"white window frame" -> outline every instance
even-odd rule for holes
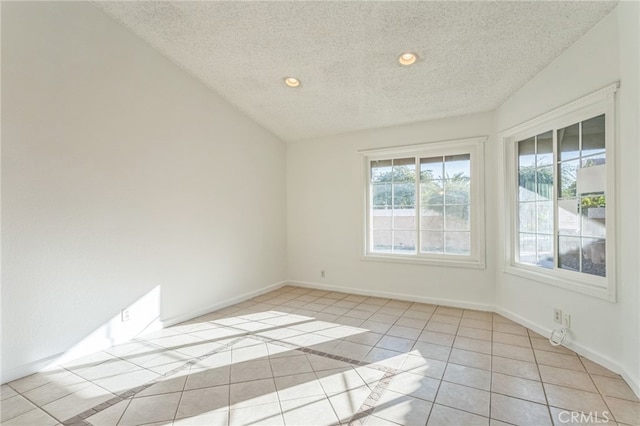
[[[504,233],[505,239],[504,272],[553,286],[558,287],[599,298],[612,302],[616,302],[616,229],[615,222],[617,207],[615,189],[615,169],[616,165],[615,140],[615,95],[620,83],[615,83],[598,91],[500,133],[499,138],[502,142],[504,157],[504,194],[505,210]],[[555,264],[553,270],[533,265],[517,263],[518,235],[518,171],[517,142],[553,129],[554,153],[554,198],[553,202],[554,220],[554,259],[557,259],[557,181],[557,155],[556,130],[591,118],[605,113],[606,185],[607,208],[606,237],[606,278],[584,273],[560,269]]]
[[[364,241],[363,260],[381,261],[430,265],[475,268],[486,268],[485,257],[484,180],[484,143],[488,137],[478,137],[411,145],[358,151],[364,156],[364,225],[363,229]],[[421,253],[418,248],[416,254],[380,253],[369,250],[371,239],[371,175],[370,161],[396,159],[410,157],[420,157],[424,158],[442,156],[458,155],[459,154],[470,154],[470,160],[470,255],[432,254]],[[416,217],[416,228],[418,228],[419,213]],[[416,211],[420,207],[416,202]],[[420,182],[417,176],[416,185]]]

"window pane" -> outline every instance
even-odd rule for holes
[[[537,232],[544,234],[553,234],[553,225],[554,227],[553,219],[553,201],[547,202],[537,202],[537,210],[535,214],[537,222]]]
[[[392,225],[392,209],[375,209],[374,207],[372,214],[372,225],[373,229],[391,229]]]
[[[403,253],[408,254],[415,253],[416,245],[416,233],[412,231],[393,231],[393,253]]]
[[[537,136],[537,166],[539,167],[553,164],[553,135],[551,131],[542,134]]]
[[[577,171],[579,168],[579,160],[570,161],[561,163],[560,162],[558,172],[560,184],[559,189],[561,198],[574,197],[576,196],[576,187]]]
[[[378,160],[376,161],[371,161],[371,182],[392,182],[392,160]]]
[[[470,230],[469,210],[469,206],[445,206],[445,230],[463,230],[467,231]]]
[[[603,277],[606,276],[606,243],[604,239],[600,239],[582,238],[582,272]]]
[[[580,270],[580,238],[576,237],[566,237],[560,236],[558,239],[558,266],[563,269],[578,271]]]
[[[470,255],[470,232],[445,232],[445,254],[464,255]]]
[[[444,203],[444,181],[435,180],[437,181],[429,181],[425,183],[421,183],[421,202],[423,207],[430,205],[440,205]]]
[[[415,158],[406,158],[404,159],[397,159],[393,160],[393,178],[394,182],[415,182]]]
[[[600,237],[604,238],[606,235],[606,208],[605,195],[599,196],[585,197],[581,199],[582,234],[583,236],[594,237]]]
[[[372,184],[372,202],[373,206],[378,207],[392,207],[392,184]]]
[[[421,212],[421,229],[428,230],[442,230],[444,225],[443,210],[443,206],[430,206],[427,208],[423,208]]]
[[[604,153],[599,153],[601,154],[597,154],[586,157],[583,156],[581,164],[582,168],[586,168],[606,164],[606,154]]]
[[[605,148],[605,115],[601,115],[582,122],[582,157],[589,155],[604,152]]]
[[[443,157],[435,157],[433,158],[420,158],[420,167],[421,181],[425,182],[423,181],[434,179],[444,179],[444,168]]]
[[[392,238],[392,230],[374,230],[372,234],[372,241],[371,245],[374,252],[391,252]]]
[[[570,159],[574,159],[579,157],[579,123],[574,124],[574,125],[558,130],[559,159],[562,161]]]
[[[519,233],[519,262],[521,263],[535,265],[537,264],[536,236],[535,234]]]
[[[470,177],[470,154],[462,154],[464,155],[446,156],[445,159],[445,174],[446,178],[452,179],[450,178]]]
[[[553,196],[553,170],[551,165],[546,167],[539,168],[536,170],[537,188],[538,199],[545,200],[551,200]]]
[[[518,164],[519,168],[526,167],[535,167],[536,163],[535,150],[535,138],[532,138],[517,142],[518,148]]]
[[[528,203],[519,203],[519,232],[527,232],[536,233],[536,202],[530,202]]]
[[[393,203],[394,207],[412,208],[415,204],[415,185],[412,183],[401,183],[397,184],[393,183]]]
[[[579,199],[567,199],[565,200],[558,200],[558,233],[561,235],[578,235],[580,230],[580,219],[578,214],[579,204]]]
[[[393,217],[394,229],[402,229],[415,230],[415,208],[408,209],[393,209]]]
[[[444,233],[437,231],[422,231],[421,234],[421,252],[427,253],[431,253],[442,254],[444,251]]]
[[[553,254],[553,235],[546,235],[538,234],[537,239],[537,265],[546,268],[553,269],[553,261],[554,263]]]
[[[536,171],[535,167],[524,167],[519,170],[519,201],[532,201],[536,199],[536,186],[535,182],[536,176]]]
[[[469,195],[470,191],[470,181],[466,178],[457,178],[455,179],[449,179],[445,181],[445,204],[470,204],[470,199]]]

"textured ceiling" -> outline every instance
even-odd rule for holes
[[[579,38],[616,6],[614,2],[352,2],[96,2],[99,7],[202,81],[245,113],[286,141],[295,141],[363,129],[388,126],[443,117],[493,110]],[[417,52],[419,60],[411,67],[401,67],[397,61],[398,54],[407,51]],[[298,89],[287,88],[282,79],[290,75],[298,77],[303,83]]]

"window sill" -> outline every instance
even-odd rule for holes
[[[590,282],[586,280],[582,281],[575,280],[562,276],[556,272],[537,271],[520,265],[506,265],[504,269],[505,273],[528,279],[554,287],[568,290],[601,299],[614,303],[616,302],[615,294],[611,293],[607,287],[598,285],[594,283],[595,279]],[[608,287],[613,288],[610,284]]]
[[[386,262],[392,263],[411,264],[429,266],[439,266],[461,268],[485,269],[485,263],[474,259],[454,259],[450,258],[442,259],[427,258],[421,257],[412,257],[400,255],[370,254],[366,254],[361,257],[361,260],[365,261]]]

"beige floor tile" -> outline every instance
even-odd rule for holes
[[[352,368],[346,368],[346,369],[323,371],[316,374],[321,385],[328,396],[362,387],[366,384],[360,375]]]
[[[532,348],[531,347],[530,337],[515,334],[505,333],[494,331],[492,338],[493,342],[512,345],[516,346],[520,346],[528,348]]]
[[[162,376],[151,371],[141,368],[136,368],[136,369],[115,375],[115,376],[97,380],[93,382],[102,387],[115,394],[146,384]]]
[[[449,363],[446,368],[443,380],[450,382],[489,391],[491,387],[491,374],[489,371],[455,364]]]
[[[231,366],[231,383],[235,383],[259,379],[271,378],[272,374],[271,365],[268,359],[258,359],[260,360],[255,360],[237,363]]]
[[[369,395],[371,394],[371,390],[366,386],[358,388],[349,391],[330,396],[328,399],[334,410],[334,411],[341,423],[348,422],[352,416],[356,414]]]
[[[457,349],[453,349],[450,356],[448,362],[486,370],[491,370],[491,356],[487,354]]]
[[[442,333],[426,330],[425,330],[418,336],[418,340],[439,345],[452,347],[455,337],[455,336],[451,334]]]
[[[46,384],[24,392],[24,396],[37,405],[41,406],[78,391],[92,384],[88,381],[70,372],[68,375],[60,376],[54,379],[50,382]]]
[[[156,422],[161,422],[174,419],[180,399],[180,392],[175,393],[159,395],[133,399],[125,411],[120,421],[119,426],[133,426]]]
[[[581,361],[576,355],[570,355],[550,352],[539,350],[535,350],[536,360],[538,364],[562,368],[584,372],[585,370]]]
[[[74,393],[46,404],[42,408],[60,421],[66,420],[93,407],[113,398],[115,395],[95,385],[92,384],[87,387],[80,390]]]
[[[415,318],[403,316],[396,321],[395,325],[412,328],[416,329],[420,331],[427,325],[428,319],[424,318]]]
[[[408,355],[401,367],[401,370],[410,372],[416,374],[437,379],[441,379],[443,377],[447,362],[436,360],[421,356],[412,355]]]
[[[463,318],[466,318],[487,321],[492,321],[493,315],[493,313],[484,311],[468,310],[465,309],[463,313]]]
[[[450,407],[466,411],[483,416],[489,417],[490,393],[485,391],[443,381],[438,392],[436,399],[436,403]]]
[[[543,388],[541,382],[497,373],[493,373],[492,376],[491,388],[492,392],[500,393],[504,395],[528,400],[539,403],[546,404],[546,400]]]
[[[463,425],[468,426],[489,426],[489,420],[488,418],[466,412],[437,404],[434,404],[428,420],[427,426],[459,426]]]
[[[468,318],[463,318],[460,324],[461,327],[474,328],[478,329],[487,330],[489,331],[493,329],[493,324],[489,321],[480,320]]]
[[[313,370],[311,365],[304,354],[300,352],[300,355],[285,357],[279,357],[274,359],[270,359],[271,366],[274,377],[312,372]]]
[[[20,393],[24,393],[35,388],[45,385],[56,380],[61,380],[65,377],[71,376],[72,373],[66,370],[57,368],[51,370],[38,373],[27,376],[13,381],[8,384],[12,389]],[[86,362],[90,362],[89,366],[90,366],[114,357],[105,353],[100,352],[93,356],[86,357]]]
[[[187,378],[185,389],[192,389],[230,384],[230,373],[231,367],[227,366],[219,366],[221,367],[199,368],[192,368]]]
[[[345,338],[346,341],[357,343],[370,346],[375,346],[378,341],[383,337],[383,334],[365,331],[352,335]]]
[[[605,398],[607,404],[616,420],[621,423],[636,426],[640,426],[640,402],[636,402],[607,396]]]
[[[279,377],[275,377],[275,383],[280,401],[297,399],[306,397],[321,396],[325,395],[324,390],[320,383],[317,379],[315,374],[311,373],[302,374]]]
[[[319,396],[315,397],[301,398],[281,402],[282,414],[286,425],[304,425],[309,423],[312,419],[314,425],[323,426],[335,425],[339,421],[328,399],[324,397]]]
[[[16,395],[3,401],[0,406],[0,421],[3,422],[16,417],[25,413],[32,410],[36,409],[36,406],[20,395]]]
[[[585,391],[548,384],[543,384],[549,405],[569,410],[586,412],[595,411],[607,411],[607,408],[601,396],[597,394]]]
[[[221,386],[191,390],[183,392],[176,414],[177,419],[196,416],[219,410],[227,410],[229,403],[229,386]]]
[[[533,380],[540,380],[537,364],[518,360],[494,356],[492,359],[492,371]]]
[[[276,426],[285,424],[280,408],[280,404],[276,403],[271,403],[262,405],[258,407],[251,407],[229,410],[229,426],[235,426],[264,425],[271,425]]]
[[[58,420],[57,420],[50,416],[41,409],[34,409],[11,419],[7,421],[2,423],[2,426],[53,426],[58,424]]]
[[[535,362],[534,354],[531,348],[517,346],[494,342],[493,345],[493,355],[502,357],[515,359],[528,362]]]
[[[440,384],[439,380],[408,372],[397,373],[387,388],[389,390],[429,401],[433,401],[434,400]]]
[[[425,314],[433,314],[437,308],[437,305],[416,302],[411,305],[407,311],[407,313],[412,311],[417,312],[419,312]]]
[[[629,386],[624,380],[610,377],[592,375],[591,378],[595,383],[599,391],[603,395],[638,402],[638,398]]]
[[[550,344],[548,338],[537,338],[531,337],[531,346],[535,349],[544,350],[544,351],[560,353],[570,355],[575,355],[575,353],[569,349],[563,346],[554,346]]]
[[[230,408],[243,408],[270,403],[278,401],[275,384],[273,379],[263,379],[261,380],[257,380],[239,383],[232,383],[230,386]]]
[[[374,415],[370,415],[367,417],[366,424],[369,426],[396,426],[398,425],[403,426],[401,425],[403,424],[394,422],[378,417]]]
[[[447,346],[444,346],[421,341],[417,341],[414,346],[412,352],[413,354],[422,356],[428,358],[434,359],[442,361],[447,361],[451,352],[451,348]]]
[[[440,314],[452,316],[457,317],[462,317],[464,310],[459,308],[450,307],[442,306],[438,306],[435,311],[436,314]]]
[[[18,393],[8,385],[7,384],[3,384],[0,388],[0,393],[1,397],[0,399],[3,401],[11,397],[18,395]]]
[[[388,390],[381,397],[373,412],[373,416],[401,425],[420,425],[424,424],[432,407],[432,403],[424,400]]]
[[[387,331],[386,335],[393,336],[407,339],[416,340],[420,334],[421,330],[415,328],[397,325],[394,325]]]
[[[548,409],[546,405],[539,404],[494,393],[491,397],[491,417],[503,421],[522,426],[553,426]]]
[[[368,331],[384,334],[390,328],[392,324],[376,321],[367,320],[362,323],[359,327]]]
[[[498,332],[514,334],[525,336],[529,336],[526,328],[516,324],[509,324],[501,322],[496,322],[494,325],[493,330]]]
[[[236,364],[258,360],[261,360],[268,357],[268,350],[265,343],[260,342],[259,344],[253,344],[250,346],[244,347],[234,346],[231,352],[231,360],[233,364]],[[242,342],[252,343],[256,343],[251,339],[246,339]]]
[[[567,425],[584,426],[594,426],[598,425],[603,426],[618,426],[618,423],[614,422],[613,415],[609,412],[603,412],[591,411],[586,413],[551,407],[550,408],[551,415],[554,425],[559,426]]]
[[[492,341],[492,331],[490,330],[461,326],[458,330],[457,335],[459,336],[477,339]]]
[[[396,351],[407,352],[411,350],[416,340],[386,335],[377,343],[376,346],[382,348]]]
[[[331,352],[335,354],[345,358],[359,361],[363,359],[366,355],[373,348],[370,346],[361,344],[348,341],[341,341]]]
[[[541,376],[543,382],[568,387],[593,392],[598,392],[589,374],[582,372],[544,365],[540,365],[539,369]]]
[[[450,324],[458,326],[460,324],[461,318],[461,317],[439,314],[440,313],[436,313],[431,316],[430,321],[434,321],[436,322]]]
[[[311,366],[314,371],[320,371],[333,370],[337,369],[350,367],[349,363],[342,361],[311,354],[307,354],[306,357]]]
[[[129,405],[132,400],[128,399],[117,403],[91,416],[86,419],[91,425],[96,426],[112,426],[117,425],[120,419]]]
[[[599,375],[608,377],[617,378],[621,378],[620,375],[592,361],[584,357],[580,356],[580,359],[587,371],[591,374]]]
[[[375,347],[368,353],[362,361],[368,363],[373,364],[384,367],[396,369],[400,368],[406,358],[406,352],[399,352],[381,348]]]
[[[431,321],[431,319],[426,326],[424,330],[454,335],[457,333],[458,327],[457,325],[448,324],[439,322]]]
[[[488,354],[491,354],[492,350],[492,344],[490,341],[484,340],[465,337],[458,335],[455,340],[453,346],[454,348],[466,350]]]

